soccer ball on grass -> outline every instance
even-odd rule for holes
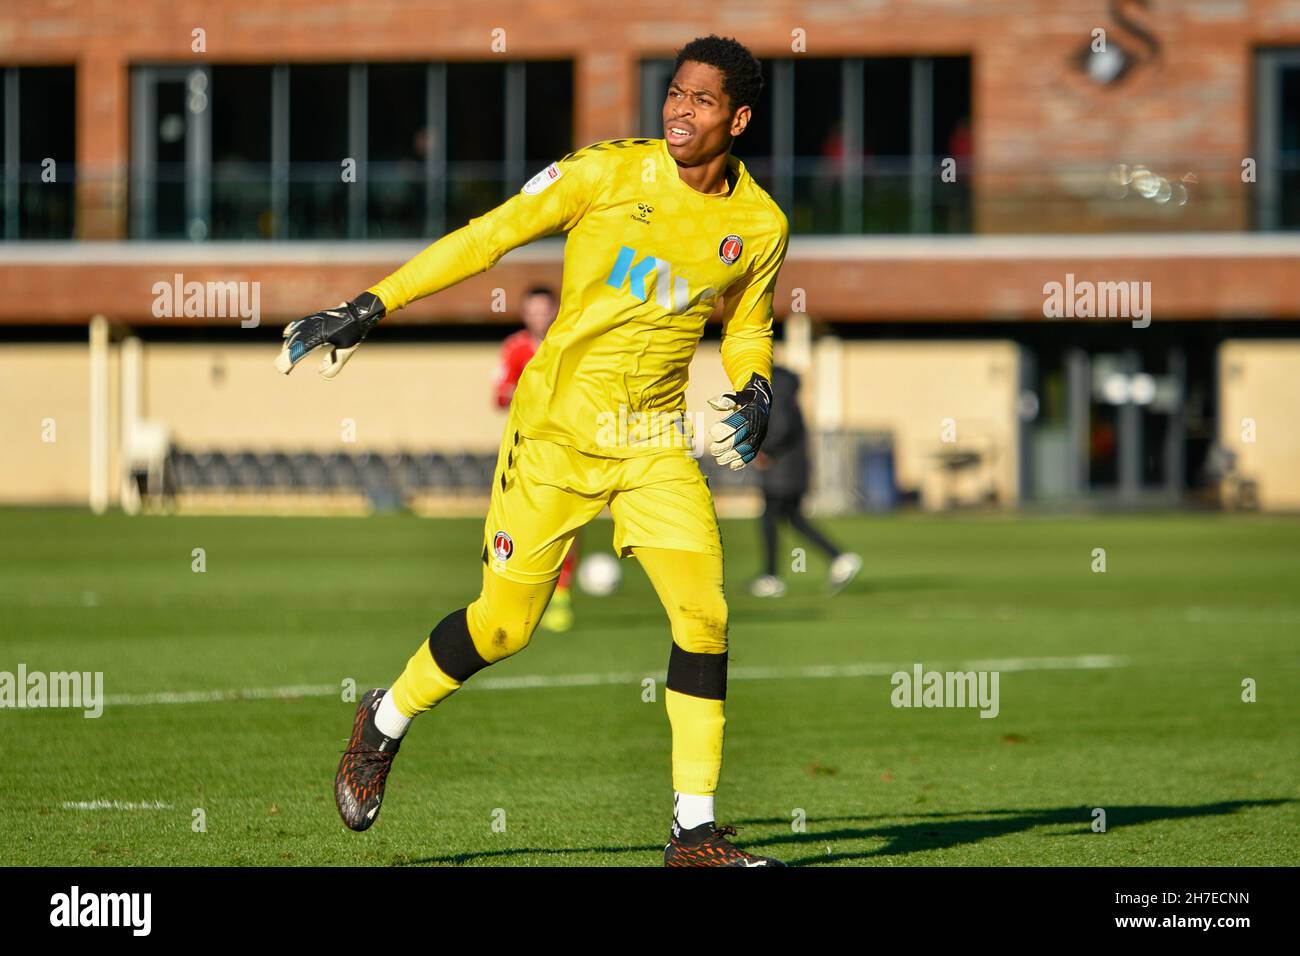
[[[595,596],[608,596],[616,591],[621,581],[622,572],[618,559],[606,552],[597,552],[585,556],[580,562],[577,573],[579,587],[584,593]]]

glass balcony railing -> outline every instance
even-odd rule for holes
[[[1259,182],[1242,166],[1185,160],[1090,164],[1048,169],[1010,168],[964,160],[946,167],[944,157],[796,158],[782,162],[768,156],[745,159],[752,175],[785,209],[795,235],[1093,234],[1159,232],[1231,232],[1300,230],[1300,155],[1288,154]],[[0,181],[1,234],[6,240],[92,238],[247,241],[420,239],[445,234],[507,199],[544,159],[507,173],[502,162],[449,162],[438,168],[419,162],[372,162],[357,170],[356,181],[345,181],[339,163],[297,164],[275,170],[271,164],[217,160],[205,179],[188,175],[185,164],[160,165],[148,175],[110,177],[91,171],[76,176],[61,167],[58,182],[43,182],[40,167],[21,167],[19,177]]]
[[[35,164],[20,167],[18,175],[8,179],[0,175],[0,239],[56,240],[73,238],[76,217],[77,184],[72,164],[63,164],[50,169]]]

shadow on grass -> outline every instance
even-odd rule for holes
[[[821,846],[839,840],[886,839],[885,845],[869,851],[822,854],[785,860],[791,865],[902,856],[917,852],[948,849],[1048,826],[1077,825],[1070,835],[1092,834],[1092,806],[1077,806],[1053,809],[1019,810],[1002,809],[962,813],[898,814],[895,819],[913,819],[919,822],[872,826],[846,826],[814,833],[792,833],[756,842],[766,846]],[[1106,806],[1106,826],[1109,831],[1158,821],[1229,815],[1248,808],[1276,806],[1297,802],[1286,798],[1260,800],[1238,800],[1187,806],[1149,805]],[[740,821],[751,825],[768,824],[788,826],[790,821],[784,817],[765,820]],[[861,823],[863,818],[839,817],[815,821],[819,823]]]
[[[875,826],[863,817],[831,817],[808,821],[819,825],[843,824],[835,829],[822,829],[815,833],[785,833],[765,838],[740,832],[734,841],[746,849],[776,856],[792,866],[902,856],[917,852],[948,849],[1047,826],[1077,825],[1070,835],[1091,834],[1092,807],[1077,806],[1053,809],[1029,810],[1002,809],[962,813],[897,814],[892,818],[918,821]],[[1286,798],[1259,800],[1239,800],[1189,806],[1106,806],[1108,831],[1157,821],[1228,815],[1247,808],[1277,806],[1297,802]],[[662,844],[626,846],[593,846],[558,848],[508,848],[425,857],[404,862],[398,865],[464,864],[517,857],[540,857],[588,853],[630,854],[662,851]],[[886,845],[869,851],[817,854],[793,857],[780,853],[781,846],[798,852],[838,840],[886,840]],[[789,828],[789,818],[738,820],[738,826]]]

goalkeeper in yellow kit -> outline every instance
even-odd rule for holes
[[[762,85],[760,65],[737,40],[709,36],[691,41],[679,53],[663,111],[664,139],[615,139],[586,146],[541,170],[510,200],[439,240],[353,301],[289,324],[276,365],[284,373],[319,348],[322,374],[332,379],[382,316],[490,268],[509,250],[549,234],[567,233],[559,316],[519,380],[499,452],[482,546],[483,584],[476,601],[443,617],[391,687],[364,694],[335,781],[336,804],[346,825],[362,831],[375,821],[394,756],[412,719],[442,702],[476,672],[525,648],[552,594],[561,565],[577,531],[608,505],[614,521],[614,548],[640,560],[669,617],[672,637],[665,697],[672,734],[673,818],[666,865],[783,865],[746,852],[726,840],[736,829],[716,826],[712,804],[722,762],[728,640],[722,549],[711,494],[694,458],[685,404],[689,364],[717,299],[723,303],[722,362],[735,390],[710,401],[728,416],[712,426],[710,452],[734,470],[754,460],[765,434],[771,394],[773,292],[789,239],[786,216],[730,152],[733,139],[744,131]]]

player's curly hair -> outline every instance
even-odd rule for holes
[[[674,73],[687,61],[699,62],[717,68],[723,75],[723,92],[728,96],[733,110],[741,106],[753,106],[761,94],[764,82],[760,63],[745,46],[733,38],[725,38],[710,34],[690,41],[677,52]]]

